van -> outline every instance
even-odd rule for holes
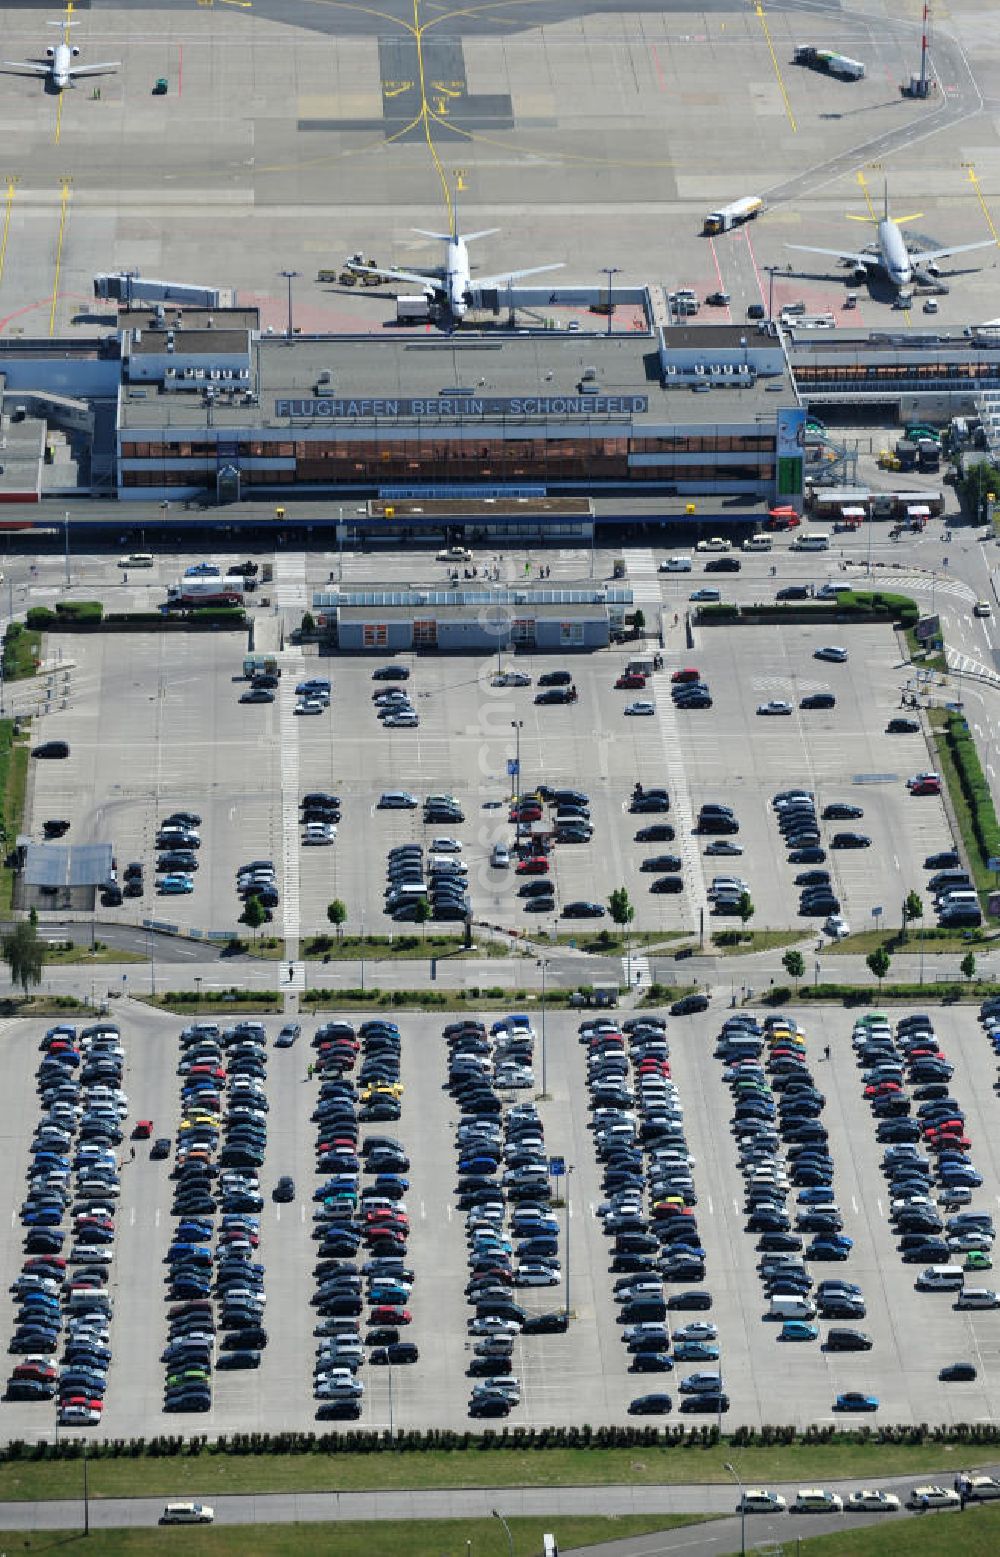
[[[828,551],[830,547],[830,537],[828,533],[819,531],[813,531],[797,537],[791,542],[791,549],[798,551]]]
[[[965,1287],[956,1301],[955,1307],[962,1309],[983,1308],[995,1308],[1000,1307],[1000,1298],[995,1290],[987,1288],[974,1288]]]
[[[154,558],[152,554],[138,552],[119,558],[118,565],[121,569],[135,568],[152,568],[154,564]]]
[[[387,895],[387,903],[390,908],[394,908],[403,904],[425,899],[428,895],[428,888],[426,882],[420,881],[406,882],[392,888]]]
[[[966,871],[960,868],[949,868],[938,872],[928,880],[927,887],[930,892],[937,894],[956,888],[971,888],[973,884],[971,877]]]
[[[169,1503],[165,1506],[160,1519],[160,1524],[187,1524],[210,1523],[214,1521],[214,1508],[198,1503],[182,1503]]]
[[[809,1320],[815,1318],[816,1306],[812,1301],[796,1293],[790,1292],[779,1292],[772,1294],[768,1318],[784,1320]]]
[[[978,896],[975,890],[971,888],[953,888],[935,897],[935,910],[939,913],[947,909],[968,908],[978,908],[979,904]]]
[[[768,535],[760,533],[752,536],[744,540],[742,544],[742,550],[749,552],[769,552],[772,548],[772,538]]]
[[[958,1267],[947,1265],[936,1265],[925,1268],[919,1275],[915,1283],[916,1289],[920,1291],[962,1291],[964,1283],[963,1273]]]

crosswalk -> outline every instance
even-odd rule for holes
[[[294,713],[296,700],[295,687],[303,672],[304,658],[300,649],[291,647],[281,654],[282,674],[279,693],[280,761],[283,875],[283,923],[286,952],[294,969],[297,960],[300,926],[299,840],[298,826],[299,806],[299,723]],[[289,990],[295,988],[295,978],[288,980],[286,967],[285,978]]]
[[[1000,675],[992,668],[952,647],[945,647],[946,660],[949,670],[989,684],[1000,688]]]
[[[919,594],[932,593],[971,603],[977,598],[974,589],[962,580],[937,576],[929,574],[897,575],[893,574],[891,578],[891,590],[893,594]]]
[[[277,552],[274,563],[273,596],[276,606],[304,611],[307,607],[306,557],[304,552]]]
[[[649,548],[629,548],[624,553],[624,558],[628,580],[632,589],[634,603],[639,606],[654,605],[658,608],[661,604],[661,592],[654,552]]]
[[[631,986],[641,989],[649,986],[651,975],[649,957],[643,953],[633,951],[630,957],[626,955],[621,958],[622,980],[626,985],[631,977]]]

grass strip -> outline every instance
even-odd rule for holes
[[[626,1448],[477,1448],[445,1450],[350,1452],[282,1454],[219,1452],[211,1450],[131,1456],[127,1442],[120,1457],[89,1456],[89,1485],[91,1498],[158,1497],[209,1501],[226,1494],[400,1490],[435,1488],[717,1484],[732,1480],[724,1465],[735,1458],[745,1485],[770,1485],[780,1481],[809,1486],[844,1480],[875,1486],[881,1477],[904,1476],[950,1482],[958,1467],[972,1472],[997,1460],[997,1446],[988,1443],[886,1442],[843,1434],[825,1442],[708,1444],[695,1439],[674,1447],[643,1445]],[[82,1469],[78,1461],[23,1459],[0,1463],[0,1497],[9,1502],[76,1497],[82,1484]]]
[[[29,747],[20,740],[15,742],[13,720],[0,719],[0,839],[4,858],[8,854],[22,828],[29,759]],[[8,913],[12,906],[14,872],[5,865],[0,870],[0,913]]]
[[[896,1515],[880,1516],[877,1522],[865,1528],[821,1537],[799,1539],[794,1550],[803,1557],[905,1557],[944,1557],[947,1553],[959,1557],[994,1557],[1000,1549],[1000,1509],[992,1505],[969,1505],[964,1515],[948,1511],[901,1520]]]

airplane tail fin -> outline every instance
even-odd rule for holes
[[[81,25],[78,21],[70,19],[56,21],[54,20],[48,20],[47,25],[64,29]]]
[[[500,231],[500,229],[487,229],[461,235],[466,243],[488,236],[492,235]]]
[[[416,233],[440,241],[449,242],[453,241],[454,234],[448,233],[437,232],[421,229],[411,229]]]

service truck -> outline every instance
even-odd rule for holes
[[[794,63],[805,65],[846,80],[859,80],[865,77],[866,69],[864,63],[828,49],[811,46],[797,46],[794,52]]]
[[[198,577],[181,579],[176,585],[168,586],[166,606],[168,610],[180,610],[201,607],[242,606],[244,582],[238,575],[225,578]]]
[[[747,196],[709,213],[705,219],[703,231],[706,236],[727,231],[756,217],[764,208],[763,198],[756,196]]]

